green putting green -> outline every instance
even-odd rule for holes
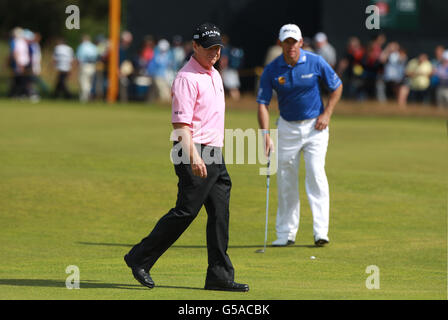
[[[134,104],[109,105],[98,103],[82,105],[75,102],[43,101],[38,104],[0,100],[0,299],[289,299],[447,299],[447,149],[446,120],[436,118],[380,117],[335,115],[330,125],[330,143],[327,156],[327,173],[331,191],[330,245],[318,249],[313,243],[311,214],[305,192],[303,159],[300,170],[301,222],[295,245],[284,248],[268,247],[264,254],[254,253],[264,245],[266,177],[259,175],[260,164],[227,164],[232,181],[229,254],[236,270],[236,281],[250,284],[249,293],[203,291],[207,261],[205,226],[207,216],[204,208],[190,227],[160,259],[150,272],[157,286],[151,290],[137,284],[123,260],[124,254],[151,231],[158,219],[174,206],[177,192],[177,181],[170,159],[170,108],[165,106]],[[228,109],[226,116],[226,129],[257,128],[256,111]],[[275,222],[277,202],[276,175],[271,178],[268,244],[275,239]],[[66,288],[66,268],[71,265],[79,267],[80,290]],[[376,266],[379,289],[368,289],[368,266]],[[275,124],[274,111],[270,120]]]

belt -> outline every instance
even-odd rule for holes
[[[313,119],[309,119],[294,121],[290,121],[284,120],[290,123],[298,124],[302,124],[314,121],[315,120],[317,119],[315,118],[311,118]]]

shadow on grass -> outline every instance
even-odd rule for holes
[[[0,286],[4,285],[13,286],[36,287],[66,288],[66,282],[62,280],[42,279],[0,279]],[[145,288],[140,285],[125,284],[121,284],[105,283],[99,281],[93,280],[80,280],[80,289],[117,289],[140,290],[145,290]]]
[[[162,286],[155,285],[155,288],[173,289],[182,289],[195,290],[199,290],[203,291],[205,290],[204,288],[192,287],[184,287],[176,286],[172,286],[160,285]]]
[[[131,244],[109,243],[82,242],[77,242],[77,244],[87,245],[94,246],[101,246],[124,247],[128,247],[130,248],[134,246]],[[195,249],[205,249],[208,247],[205,245],[174,245],[170,247],[172,248]],[[278,249],[289,248],[320,248],[314,245],[290,245],[286,247],[275,247],[271,245],[267,245],[268,248],[274,248]],[[234,246],[230,245],[229,248],[244,249],[262,249],[264,245],[252,245]]]
[[[4,285],[6,286],[41,287],[62,288],[66,288],[66,282],[61,280],[43,279],[0,279],[0,286]],[[149,289],[137,284],[134,285],[130,284],[119,284],[105,283],[94,280],[80,280],[80,289],[114,289],[137,290],[149,290]],[[191,287],[170,286],[162,285],[160,286],[156,285],[155,288],[174,289],[203,290],[203,288]]]

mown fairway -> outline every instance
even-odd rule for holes
[[[250,292],[243,294],[203,291],[207,261],[205,234],[206,212],[202,211],[190,227],[156,264],[151,273],[157,287],[150,291],[137,283],[123,261],[123,255],[137,242],[151,231],[157,220],[173,206],[177,192],[177,179],[169,159],[170,107],[142,105],[83,105],[61,102],[42,102],[36,105],[1,100],[0,108],[0,299],[324,299],[447,299],[447,140],[446,119],[385,117],[334,116],[330,128],[330,144],[327,157],[327,174],[330,182],[331,208],[330,245],[325,248],[314,248],[312,234],[312,221],[303,181],[303,159],[301,164],[300,194],[302,211],[300,229],[294,246],[286,248],[268,248],[265,254],[254,253],[263,245],[265,216],[265,177],[258,174],[260,165],[227,165],[233,184],[231,203],[230,245],[228,251],[236,270],[236,280],[250,284]],[[256,111],[227,110],[226,128],[257,128]],[[268,243],[275,239],[275,220],[277,201],[277,184],[275,175],[271,180],[269,227]],[[65,288],[66,268],[71,264],[80,268],[81,290],[69,290]],[[366,267],[376,265],[380,271],[380,290],[366,289]]]

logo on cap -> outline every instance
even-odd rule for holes
[[[219,36],[221,35],[218,31],[214,30],[209,31],[203,32],[201,36],[203,37],[207,36],[211,37],[212,36]]]
[[[302,38],[302,34],[299,27],[297,25],[293,24],[288,24],[281,27],[279,34],[279,40],[283,42],[285,40],[288,38],[292,38],[298,41],[300,41]]]

